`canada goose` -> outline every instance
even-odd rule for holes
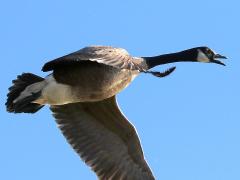
[[[138,136],[133,125],[124,116],[119,109],[116,100],[115,95],[125,88],[138,75],[142,72],[149,73],[159,77],[164,77],[174,71],[175,67],[171,68],[165,72],[153,72],[148,70],[158,65],[182,61],[203,62],[215,63],[225,65],[217,58],[227,58],[215,53],[207,47],[198,47],[175,53],[162,55],[153,57],[131,57],[125,49],[104,46],[90,46],[65,56],[56,59],[45,64],[42,69],[44,72],[49,71],[54,71],[44,79],[31,73],[24,73],[13,80],[13,85],[9,89],[6,105],[8,112],[17,113],[35,113],[46,104],[49,104],[55,118],[62,132],[70,144],[81,157],[92,169],[101,180],[112,179],[149,180],[155,179],[145,160]]]

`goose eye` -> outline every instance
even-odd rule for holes
[[[210,49],[207,49],[207,53],[208,55],[212,55],[212,53]]]

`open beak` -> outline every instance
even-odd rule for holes
[[[225,66],[225,64],[219,60],[217,59],[227,59],[227,57],[225,56],[223,56],[219,54],[215,54],[214,57],[214,59],[210,61],[213,63],[219,64]]]

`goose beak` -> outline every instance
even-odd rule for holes
[[[217,59],[227,59],[227,57],[219,54],[215,54],[214,57],[214,59],[210,61],[213,63],[219,64],[225,66],[225,64],[219,60]]]

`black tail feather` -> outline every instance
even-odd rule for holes
[[[13,85],[9,88],[9,92],[7,95],[7,101],[5,104],[8,112],[21,113],[21,112],[28,113],[33,113],[37,111],[41,108],[44,106],[31,102],[33,101],[39,97],[41,92],[33,94],[15,103],[14,102],[15,99],[20,95],[22,91],[24,91],[26,87],[34,83],[39,82],[44,80],[44,79],[36,75],[29,73],[24,73],[21,75],[17,76],[17,79],[12,81],[13,83]]]

